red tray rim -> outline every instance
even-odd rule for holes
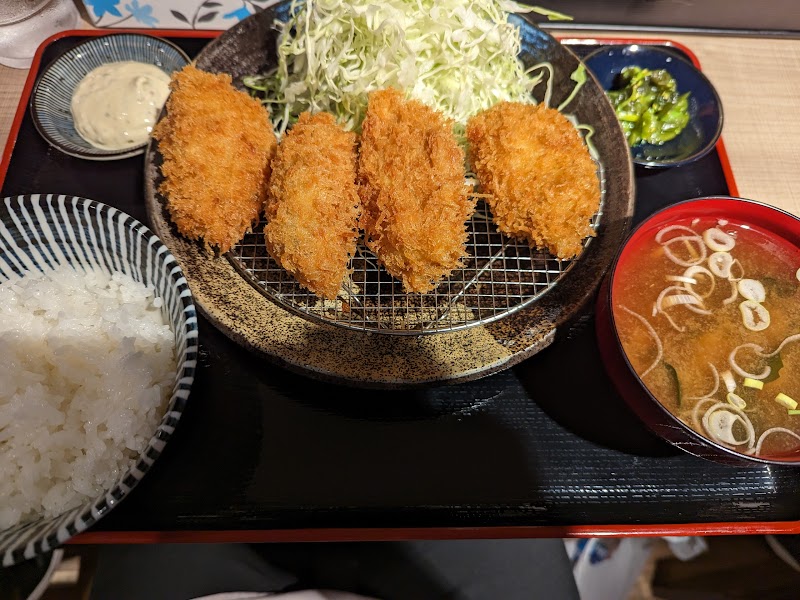
[[[66,543],[73,544],[131,544],[208,542],[213,543],[312,542],[331,541],[392,541],[434,539],[498,539],[527,538],[644,537],[699,535],[783,534],[800,533],[800,521],[782,522],[737,522],[607,525],[571,525],[549,526],[356,528],[242,530],[89,531],[79,534]],[[67,37],[92,37],[129,33],[136,33],[158,37],[199,38],[213,38],[222,34],[220,30],[74,29],[60,32],[44,40],[37,50],[28,73],[0,162],[0,186],[4,182],[44,52],[51,43]],[[589,36],[556,36],[562,43],[591,45],[626,44],[655,45],[673,47],[685,53],[697,68],[702,69],[698,58],[687,46],[669,39],[644,39]],[[716,147],[730,196],[739,196],[738,189],[723,141],[721,136]]]
[[[277,543],[300,542],[361,542],[384,541],[554,538],[700,536],[797,534],[800,530],[800,522],[792,521],[769,522],[660,524],[648,525],[595,525],[466,527],[355,528],[235,530],[95,531],[89,530],[69,540],[67,544],[148,544],[171,543]]]

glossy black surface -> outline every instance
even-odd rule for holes
[[[173,439],[153,469],[125,503],[98,524],[95,530],[227,530],[268,528],[630,524],[800,519],[800,469],[773,467],[736,468],[713,464],[681,452],[651,435],[615,393],[600,363],[591,315],[587,312],[547,350],[511,370],[471,383],[400,392],[358,390],[316,382],[274,367],[252,356],[201,319],[201,363],[189,405]],[[25,116],[2,195],[33,192],[75,193],[109,203],[143,220],[142,157],[100,165],[62,155],[41,140]],[[638,201],[635,221],[670,203],[690,197],[728,193],[716,151],[691,165],[671,170],[637,170]],[[74,38],[57,42],[46,52],[45,63],[75,43]],[[193,56],[206,40],[175,40]]]

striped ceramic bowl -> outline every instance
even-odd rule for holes
[[[125,61],[136,61],[155,65],[168,74],[181,69],[190,61],[181,49],[166,40],[141,34],[126,34],[109,35],[91,39],[76,46],[62,55],[47,67],[37,81],[31,97],[30,108],[33,121],[38,131],[48,143],[69,155],[92,160],[113,160],[143,154],[146,144],[120,150],[105,150],[94,147],[82,138],[75,129],[70,104],[76,86],[92,70],[104,64]]]
[[[160,422],[147,445],[127,472],[122,473],[111,488],[84,504],[55,517],[26,522],[0,532],[0,565],[5,567],[47,552],[91,526],[117,505],[144,476],[161,453],[180,418],[188,399],[197,363],[198,345],[197,317],[192,296],[180,267],[166,246],[144,225],[123,212],[98,202],[77,197],[49,195],[6,197],[0,201],[0,283],[25,272],[66,264],[78,270],[100,270],[106,273],[122,272],[147,285],[152,285],[164,302],[162,312],[175,335],[176,373],[170,399]]]

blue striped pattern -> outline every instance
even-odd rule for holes
[[[111,160],[133,156],[142,153],[146,144],[131,149],[115,150],[104,150],[96,148],[81,138],[75,129],[70,108],[71,98],[78,83],[93,69],[110,62],[135,61],[152,64],[169,74],[184,67],[190,59],[176,46],[166,40],[139,34],[115,34],[91,39],[69,50],[48,66],[37,82],[31,97],[31,114],[36,128],[47,142],[68,154],[82,158],[97,160]]]
[[[58,195],[30,195],[0,199],[0,282],[20,277],[29,271],[42,270],[64,265],[85,271],[123,272],[145,285],[153,285],[164,302],[163,310],[175,334],[177,366],[176,377],[167,409],[158,428],[132,468],[121,476],[115,486],[93,501],[57,517],[25,524],[0,532],[0,565],[8,566],[48,551],[89,527],[122,500],[150,468],[170,438],[187,402],[197,366],[198,346],[197,316],[190,290],[180,268],[172,254],[146,226],[115,208],[88,199]]]

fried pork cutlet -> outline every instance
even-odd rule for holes
[[[524,239],[532,246],[543,248],[561,259],[572,258],[581,252],[583,239],[594,234],[589,220],[599,210],[600,190],[595,164],[575,127],[559,111],[540,105],[503,102],[471,118],[467,125],[470,159],[482,192],[487,194],[494,221],[500,231],[512,237]]]
[[[161,169],[164,179],[158,190],[166,197],[169,214],[181,234],[191,239],[203,240],[205,244],[225,252],[242,239],[257,218],[263,206],[270,169],[269,165],[277,145],[267,110],[256,100],[232,87],[230,75],[203,72],[188,64],[184,69],[174,74],[171,84],[172,91],[167,103],[167,116],[159,122],[153,132],[164,160]]]
[[[468,197],[464,181],[464,155],[452,133],[452,124],[439,113],[415,100],[406,100],[395,88],[370,93],[367,113],[363,123],[358,174],[359,190],[363,205],[361,225],[365,231],[366,245],[374,251],[389,274],[401,280],[406,291],[424,293],[433,289],[438,281],[460,265],[465,253],[466,230],[465,222],[474,210],[474,204]]]
[[[356,187],[356,134],[342,130],[329,113],[303,113],[280,144],[273,162],[266,209],[267,222],[264,230],[268,252],[305,287],[320,296],[330,299],[336,298],[346,274],[349,257],[354,253],[358,236],[358,222],[360,203]]]

